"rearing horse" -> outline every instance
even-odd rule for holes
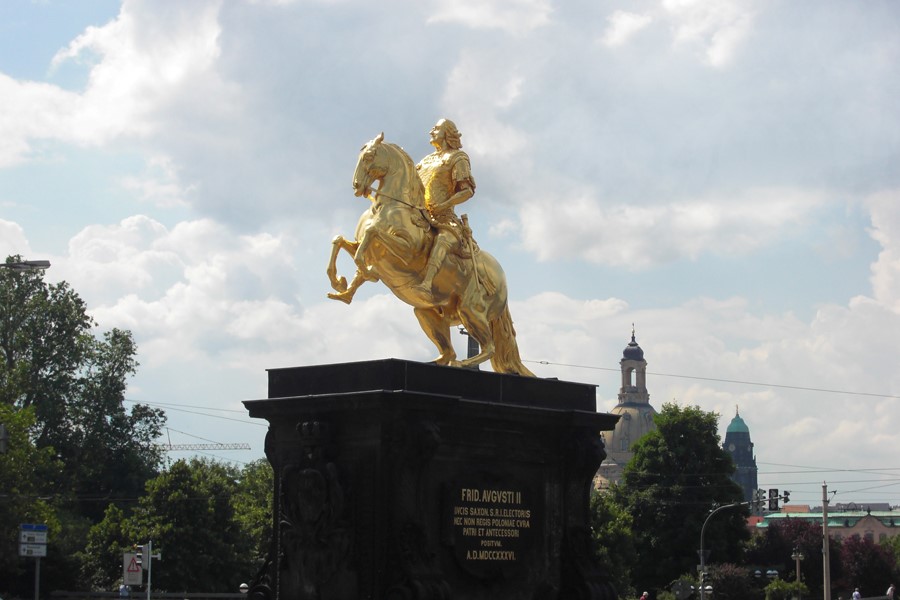
[[[353,186],[355,195],[370,198],[372,204],[360,217],[353,242],[339,235],[334,238],[327,273],[335,293],[328,293],[329,297],[349,304],[358,288],[366,281],[381,281],[401,300],[412,306],[422,329],[439,350],[439,356],[433,361],[438,364],[464,367],[477,365],[489,359],[495,372],[535,376],[521,362],[507,302],[508,292],[504,273],[496,259],[486,252],[470,248],[471,256],[463,257],[450,251],[435,277],[431,293],[424,293],[413,288],[422,280],[435,233],[425,215],[424,189],[411,158],[397,145],[383,142],[382,134],[362,147],[354,173]],[[475,356],[458,362],[451,340],[451,328],[461,323],[479,344],[482,351]],[[337,257],[342,249],[353,256],[358,269],[349,287],[345,278],[337,276]],[[374,182],[379,184],[373,193]]]

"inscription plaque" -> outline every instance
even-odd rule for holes
[[[538,524],[535,496],[526,485],[488,477],[458,482],[448,487],[445,503],[450,534],[449,538],[457,563],[469,573],[484,578],[492,577],[502,573],[509,575],[510,571],[528,567],[534,547],[532,543]]]

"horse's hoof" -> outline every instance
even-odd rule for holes
[[[332,287],[338,292],[346,292],[347,288],[347,282],[346,277],[342,276],[337,279],[336,283],[334,283]]]
[[[352,300],[352,296],[342,293],[327,293],[328,298],[341,301],[349,305]]]
[[[428,363],[440,366],[457,366],[453,364],[459,362],[454,359],[456,358],[438,357]]]

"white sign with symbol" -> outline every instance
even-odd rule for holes
[[[19,556],[24,557],[47,557],[47,544],[41,544],[19,543]]]
[[[38,558],[47,556],[48,525],[44,524],[32,524],[24,523],[19,526],[20,535],[19,538],[19,556],[24,557],[33,557]]]
[[[20,530],[20,542],[28,544],[47,544],[47,537],[48,539],[47,531],[32,531]]]
[[[126,552],[123,556],[123,583],[126,585],[135,585],[140,586],[142,583],[142,574],[143,572],[142,565],[137,562],[137,554]]]

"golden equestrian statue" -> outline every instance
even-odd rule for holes
[[[369,198],[371,206],[360,216],[353,241],[337,235],[334,239],[327,273],[335,293],[328,293],[329,297],[349,304],[358,288],[366,281],[381,281],[401,300],[412,306],[422,329],[439,350],[435,364],[468,367],[490,360],[494,372],[534,376],[522,363],[507,302],[508,292],[504,272],[496,259],[475,244],[465,216],[458,218],[452,208],[471,198],[475,188],[466,154],[461,150],[460,135],[452,121],[441,119],[431,131],[431,142],[436,150],[416,166],[406,152],[397,145],[384,142],[383,133],[362,147],[353,177],[354,195]],[[480,354],[458,361],[451,340],[451,328],[461,323],[480,346]],[[337,276],[337,258],[342,248],[352,256],[358,269],[348,287],[346,278]]]

